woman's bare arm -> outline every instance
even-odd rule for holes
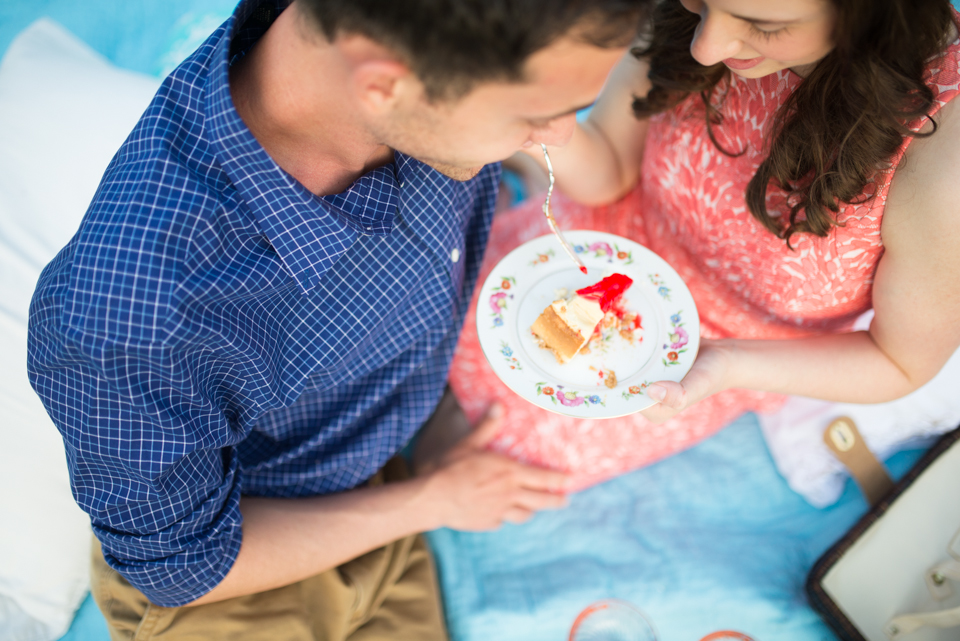
[[[577,125],[570,142],[563,147],[548,147],[558,187],[568,196],[585,204],[601,204],[613,201],[627,193],[637,181],[647,132],[647,121],[635,118],[632,111],[633,95],[645,96],[649,89],[646,63],[639,61],[628,52],[623,59],[615,66],[586,122]],[[542,151],[536,145],[524,151],[545,169]]]
[[[665,420],[691,404],[722,389],[740,387],[844,402],[871,403],[888,401],[906,395],[933,378],[960,344],[960,180],[960,101],[952,101],[939,114],[940,129],[933,136],[913,141],[889,191],[881,231],[885,250],[877,269],[873,289],[874,320],[869,331],[796,340],[770,341],[729,340],[704,343],[696,364],[681,384],[665,382],[656,385],[666,394],[663,402],[644,413],[653,420]]]

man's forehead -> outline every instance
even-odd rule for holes
[[[516,80],[497,80],[477,84],[470,93],[497,95],[501,94],[529,102],[531,107],[540,107],[551,110],[541,115],[549,117],[560,117],[590,106],[609,72],[628,50],[627,46],[614,48],[600,47],[577,42],[572,49],[562,45],[553,50],[549,48],[536,53],[525,64],[523,77]],[[555,106],[551,109],[554,98],[568,96],[575,101],[557,111]]]
[[[524,63],[522,70],[522,81],[532,84],[568,84],[586,76],[591,76],[600,71],[605,73],[629,50],[629,43],[622,46],[600,46],[579,40],[564,38],[532,54]]]
[[[629,46],[603,47],[570,37],[564,37],[533,53],[523,64],[521,76],[517,78],[493,78],[472,83],[468,90],[433,102],[433,106],[445,111],[486,107],[503,112],[508,111],[532,120],[549,120],[566,116],[591,106],[611,69],[628,52]]]

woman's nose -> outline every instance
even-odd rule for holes
[[[529,138],[533,142],[537,144],[544,144],[550,146],[562,146],[568,143],[572,136],[576,123],[576,114],[574,113],[568,115],[553,119],[545,126],[534,129]]]
[[[740,37],[740,22],[735,18],[711,12],[704,6],[700,13],[701,18],[690,47],[691,54],[696,61],[705,66],[712,66],[728,58],[735,57],[743,48],[743,43]]]

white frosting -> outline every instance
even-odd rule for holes
[[[576,296],[568,301],[556,301],[551,305],[555,311],[568,326],[580,332],[584,343],[588,341],[598,323],[603,319],[604,314],[597,300]]]

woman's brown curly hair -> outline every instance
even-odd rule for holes
[[[815,66],[776,114],[767,156],[747,186],[745,198],[751,213],[768,229],[786,242],[789,248],[792,234],[806,232],[825,237],[837,221],[840,204],[862,202],[866,185],[897,151],[906,136],[918,135],[906,128],[909,121],[929,114],[934,94],[922,81],[927,62],[946,46],[953,22],[949,0],[832,0],[836,7],[835,48]],[[729,73],[722,63],[707,68],[694,61],[689,47],[701,17],[685,9],[678,0],[662,0],[654,12],[649,46],[632,53],[649,61],[652,88],[646,98],[634,98],[633,111],[641,118],[670,109],[693,92],[699,94],[705,106],[708,132],[715,145],[725,153],[715,139],[710,125],[719,123],[718,111],[711,104],[712,91]],[[766,194],[771,185],[788,193],[789,219],[773,216],[767,211]]]

